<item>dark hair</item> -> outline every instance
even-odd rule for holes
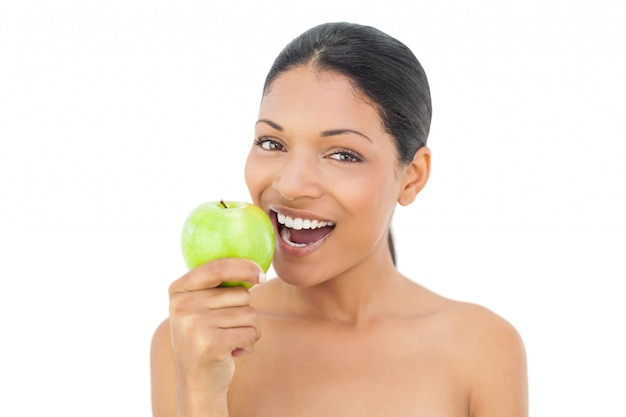
[[[320,70],[335,71],[351,79],[354,84],[377,108],[386,131],[395,139],[400,161],[405,164],[411,162],[416,151],[426,144],[429,131],[432,111],[429,85],[423,68],[411,50],[398,40],[373,27],[341,22],[321,24],[308,30],[293,40],[283,49],[274,62],[266,78],[263,92],[265,93],[277,76],[296,66],[310,64]]]
[[[297,66],[308,64],[321,71],[334,71],[351,79],[355,86],[377,109],[383,125],[387,132],[394,138],[400,163],[407,164],[411,162],[417,150],[426,144],[429,131],[432,111],[429,85],[423,68],[413,53],[406,45],[376,28],[350,23],[340,22],[321,24],[308,30],[290,42],[280,53],[274,62],[266,78],[263,92],[266,93],[275,79],[282,73]],[[390,232],[388,239],[392,257],[395,265],[395,256],[392,237]]]

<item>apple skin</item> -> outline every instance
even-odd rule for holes
[[[243,258],[255,261],[266,273],[271,264],[275,248],[275,235],[272,223],[266,213],[258,206],[245,202],[225,201],[221,200],[203,203],[196,207],[188,216],[183,225],[181,244],[184,259],[187,267],[191,269],[210,261],[222,258]],[[235,281],[231,282],[224,282],[219,286],[243,286],[250,288],[252,284]]]

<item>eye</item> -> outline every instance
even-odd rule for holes
[[[285,150],[285,148],[279,141],[266,137],[261,137],[257,139],[256,139],[254,143],[255,145],[260,147],[262,149],[269,151],[280,151]]]
[[[363,158],[357,153],[350,150],[345,149],[338,151],[334,152],[328,156],[328,158],[337,160],[341,162],[349,163],[362,162]]]

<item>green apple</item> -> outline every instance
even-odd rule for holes
[[[257,206],[246,202],[226,202],[222,200],[203,203],[195,208],[188,216],[183,226],[182,239],[182,252],[187,267],[191,269],[210,261],[221,258],[245,258],[255,261],[266,273],[271,264],[275,247],[275,235],[273,226],[271,221],[265,212]],[[250,283],[235,282],[223,282],[220,286],[233,286],[242,285],[250,289]]]

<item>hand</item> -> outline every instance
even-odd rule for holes
[[[170,299],[170,326],[172,345],[179,389],[186,391],[185,395],[199,394],[218,397],[226,394],[235,370],[233,356],[240,356],[252,351],[261,334],[258,315],[250,305],[251,295],[246,287],[217,287],[222,281],[244,281],[255,285],[265,280],[265,275],[256,263],[243,259],[226,258],[209,262],[190,271],[172,284],[169,289]]]

